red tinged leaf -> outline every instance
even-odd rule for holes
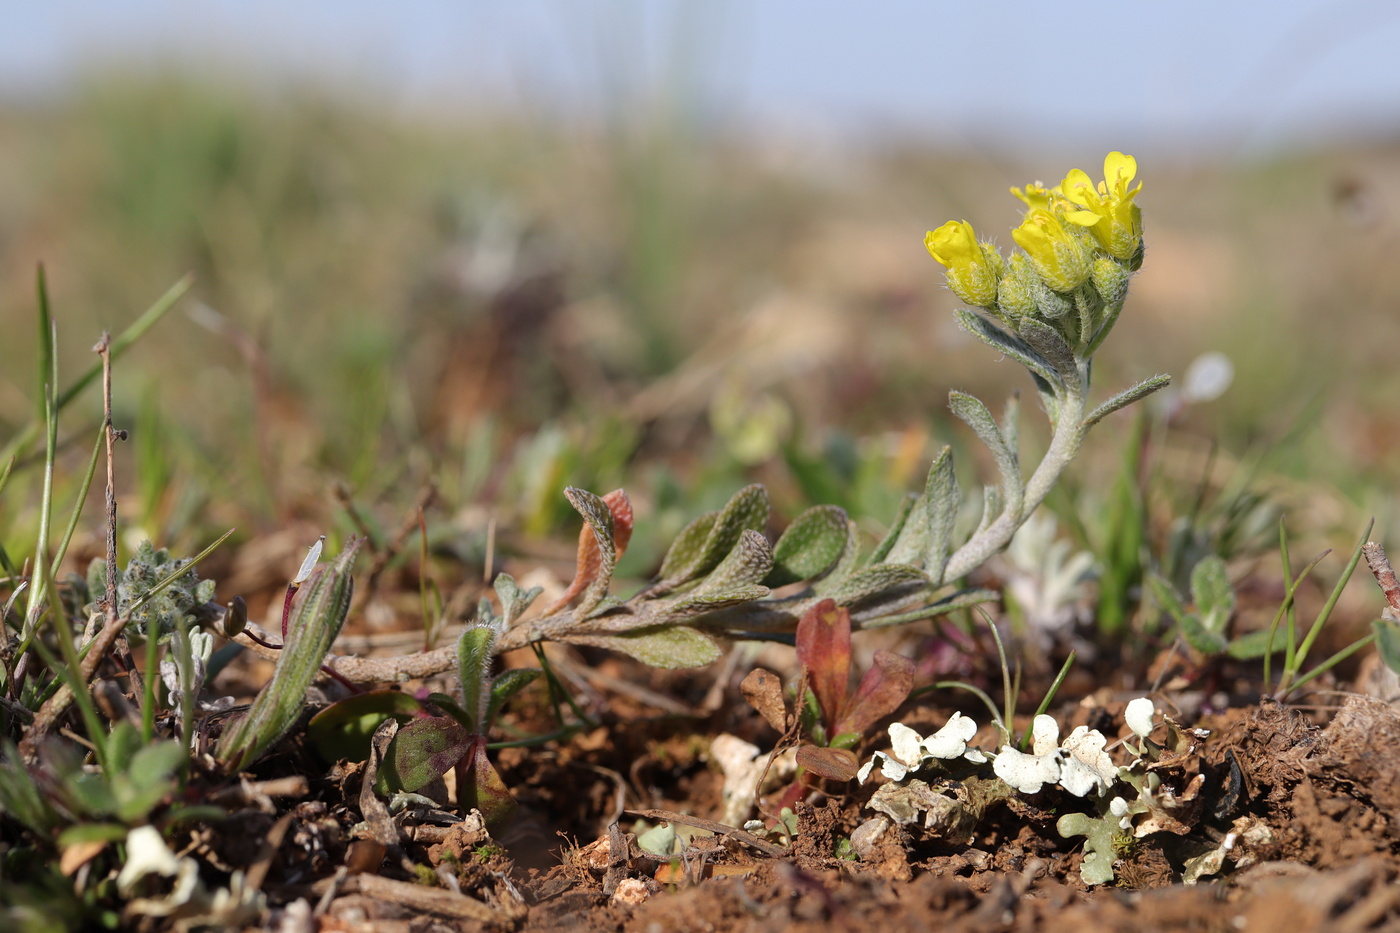
[[[796,753],[796,763],[805,769],[826,778],[842,781],[848,781],[856,778],[859,763],[855,754],[848,749],[812,746],[800,746]]]
[[[488,759],[485,737],[477,737],[471,750],[457,764],[456,771],[458,807],[465,813],[473,809],[480,810],[487,829],[494,836],[498,836],[510,823],[519,807],[497,771]]]
[[[889,651],[879,650],[874,653],[872,665],[864,674],[855,695],[849,701],[832,732],[833,737],[843,733],[862,734],[878,720],[895,711],[907,698],[913,687],[914,665],[909,659]]]
[[[799,622],[796,635],[796,647],[798,658],[807,675],[808,685],[816,697],[829,735],[837,734],[830,730],[840,716],[848,693],[851,663],[851,627],[849,614],[846,609],[837,606],[832,599],[824,599],[806,612]]]
[[[602,565],[602,555],[592,528],[586,522],[580,533],[576,565],[576,574],[570,585],[560,598],[545,611],[546,616],[566,607],[587,589],[597,577]],[[624,490],[618,488],[602,497],[613,518],[613,538],[617,560],[621,559],[630,540],[634,522],[634,512],[629,498]]]

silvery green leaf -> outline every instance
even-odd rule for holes
[[[980,534],[984,531],[998,518],[1002,511],[1001,493],[997,486],[983,486],[983,492],[982,513],[976,534]]]
[[[921,566],[928,552],[929,538],[928,522],[929,514],[926,495],[915,496],[915,502],[912,512],[899,525],[897,533],[893,529],[887,536],[887,541],[892,534],[894,540],[890,541],[881,561],[871,560],[871,564],[879,563],[902,564]]]
[[[691,591],[691,595],[705,595],[727,591],[757,583],[765,578],[772,570],[774,561],[772,548],[765,537],[757,531],[746,529],[722,561]]]
[[[931,465],[924,494],[924,507],[926,514],[926,537],[923,564],[929,580],[936,586],[942,584],[953,543],[954,528],[960,504],[960,496],[954,469],[951,448],[945,445]]]
[[[614,595],[608,595],[603,598],[590,612],[585,618],[593,619],[599,617],[620,606],[625,605],[626,601],[619,597]]]
[[[1000,598],[1000,594],[994,591],[982,589],[963,589],[950,594],[934,602],[912,610],[895,615],[884,615],[878,618],[862,621],[861,629],[883,628],[931,618],[982,603],[994,601]]]
[[[691,627],[680,625],[663,625],[620,634],[574,635],[561,639],[571,643],[603,648],[623,653],[652,666],[667,669],[677,669],[703,666],[712,662],[720,656],[720,650],[713,639]]]
[[[1048,362],[1058,376],[1057,381],[1067,385],[1076,385],[1079,381],[1077,364],[1072,350],[1061,334],[1051,327],[1037,320],[1028,318],[1020,324],[1020,335],[1029,346],[1042,358]]]
[[[1226,651],[1227,640],[1219,631],[1214,629],[1196,613],[1188,613],[1179,622],[1180,633],[1193,648],[1207,655],[1216,655]]]
[[[874,597],[894,592],[902,598],[909,593],[927,589],[930,581],[918,568],[908,565],[887,563],[867,567],[847,576],[829,596],[840,606],[855,608]]]
[[[1160,374],[1144,380],[1118,393],[1094,409],[1084,420],[1083,427],[1085,431],[1108,415],[1148,396],[1172,382],[1170,375]]]
[[[1387,618],[1380,618],[1372,621],[1372,627],[1376,640],[1377,651],[1383,663],[1392,671],[1400,674],[1400,625]]]
[[[1024,340],[1003,330],[984,318],[964,309],[959,309],[955,313],[959,325],[966,331],[984,343],[1027,367],[1034,375],[1046,383],[1045,391],[1053,392],[1063,388],[1062,377],[1053,364]]]
[[[592,531],[599,550],[599,567],[596,577],[588,584],[577,606],[578,617],[586,617],[602,600],[608,591],[617,559],[617,551],[614,539],[614,517],[606,502],[600,497],[586,490],[570,487],[565,489],[565,496],[584,519]]]
[[[1156,573],[1150,573],[1147,578],[1146,582],[1155,602],[1164,611],[1178,624],[1188,615],[1188,611],[1169,582]]]
[[[689,618],[765,598],[772,592],[768,587],[751,583],[735,585],[729,588],[711,590],[701,593],[699,589],[676,598],[657,607],[658,611],[663,612],[667,618],[675,620]]]
[[[919,501],[918,495],[913,493],[907,493],[901,501],[895,516],[892,520],[885,535],[877,546],[869,559],[869,564],[884,563],[914,511],[915,504]],[[921,546],[919,553],[923,550]]]
[[[255,699],[247,713],[222,735],[216,756],[235,770],[246,767],[284,734],[300,715],[305,702],[305,692],[319,672],[326,655],[344,623],[349,610],[354,588],[351,569],[361,541],[353,538],[333,564],[317,566],[297,592],[288,622],[287,636],[271,679]]]
[[[753,484],[738,491],[715,517],[703,516],[682,532],[664,559],[659,581],[647,590],[648,595],[664,593],[708,574],[729,554],[746,530],[761,532],[766,526],[770,509],[767,491],[761,484]],[[708,527],[702,544],[696,545],[700,529]]]
[[[1024,499],[1024,487],[1017,453],[1008,443],[992,414],[980,400],[973,396],[956,390],[949,393],[949,406],[953,413],[973,430],[992,453],[1001,476],[1004,499],[1014,515],[1020,513]]]
[[[767,586],[776,587],[817,577],[832,567],[844,551],[847,540],[847,516],[844,509],[831,505],[810,508],[797,517],[787,528],[772,549],[772,568],[762,582]]]
[[[501,629],[509,628],[529,607],[538,596],[543,592],[543,588],[537,586],[523,592],[510,574],[500,573],[493,582],[494,588],[501,603],[504,616]]]
[[[834,590],[839,588],[847,577],[859,567],[860,547],[860,531],[855,521],[847,518],[847,535],[844,548],[834,567],[822,578],[814,582],[811,592],[820,597],[831,596]]]
[[[1019,392],[1015,392],[1008,398],[1000,425],[1001,433],[1009,449],[1019,457]]]

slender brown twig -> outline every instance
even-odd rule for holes
[[[1368,565],[1391,609],[1400,613],[1400,582],[1381,544],[1367,541],[1361,548]]]

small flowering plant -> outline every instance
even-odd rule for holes
[[[1137,741],[1122,744],[1134,757],[1121,766],[1109,755],[1106,735],[1080,725],[1061,741],[1059,724],[1049,715],[1037,715],[1032,722],[1030,752],[1022,752],[1007,740],[994,752],[969,745],[979,730],[976,721],[957,712],[937,732],[925,737],[898,721],[889,727],[891,752],[877,752],[856,774],[864,785],[877,767],[889,782],[879,787],[867,806],[881,814],[866,824],[920,825],[925,833],[965,841],[989,806],[1015,796],[1040,794],[1056,789],[1090,803],[1094,812],[1065,812],[1055,824],[1061,837],[1084,836],[1086,850],[1080,874],[1091,885],[1112,881],[1118,853],[1137,839],[1157,831],[1188,835],[1200,816],[1199,795],[1204,778],[1194,766],[1193,755],[1206,732],[1184,729],[1165,716],[1166,742],[1160,746],[1149,737],[1159,726],[1152,700],[1143,697],[1128,703],[1123,719]]]

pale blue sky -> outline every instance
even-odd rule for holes
[[[6,3],[0,35],[0,92],[10,97],[54,90],[96,63],[177,60],[191,70],[236,64],[274,83],[302,73],[360,85],[393,104],[542,108],[560,116],[636,109],[640,97],[677,88],[690,113],[707,122],[859,140],[893,129],[955,144],[1013,138],[1076,148],[1253,149],[1345,131],[1392,135],[1400,125],[1400,6],[1395,0],[1277,0],[1135,2],[1097,0],[986,2],[787,0],[505,0],[401,0],[397,2],[233,0],[63,0],[47,3]]]

